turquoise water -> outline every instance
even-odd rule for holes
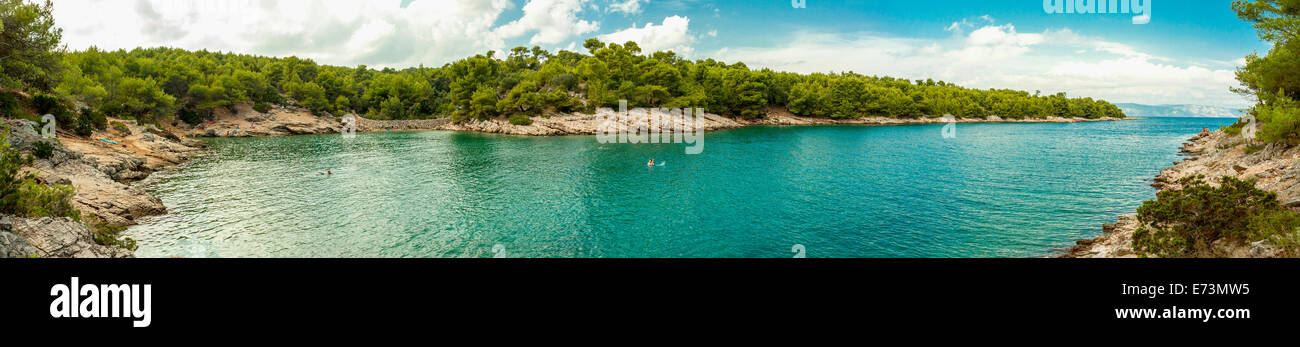
[[[803,245],[808,257],[1039,257],[1100,233],[1101,224],[1133,211],[1144,200],[1155,197],[1149,179],[1176,160],[1179,144],[1205,127],[1218,128],[1232,119],[1159,118],[1133,121],[1068,124],[958,124],[956,138],[944,139],[939,125],[883,126],[754,127],[706,134],[704,154],[686,155],[682,144],[598,144],[593,136],[539,138],[452,132],[363,133],[350,140],[334,135],[210,140],[210,154],[177,170],[155,174],[140,185],[163,199],[171,214],[145,218],[127,234],[140,242],[139,256],[238,257],[695,257],[791,257],[793,245]],[[651,156],[664,166],[647,168]],[[316,175],[328,169],[333,176]]]

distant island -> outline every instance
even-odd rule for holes
[[[1130,103],[1117,103],[1116,105],[1127,115],[1138,117],[1199,117],[1222,118],[1239,118],[1245,115],[1245,109],[1219,106],[1195,105],[1181,104],[1183,105],[1150,105]]]

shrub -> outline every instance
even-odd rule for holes
[[[1257,139],[1261,141],[1275,143],[1300,144],[1300,106],[1293,101],[1283,100],[1270,105],[1257,105],[1254,111],[1259,125]]]
[[[69,185],[47,185],[38,181],[32,177],[28,177],[19,187],[18,192],[20,204],[18,210],[14,214],[25,217],[33,218],[46,217],[71,217],[76,220],[80,220],[80,216],[71,205],[70,201],[74,194],[74,188]]]
[[[533,122],[530,117],[521,114],[517,114],[509,117],[509,122],[514,125],[519,125],[524,126],[531,125]]]
[[[1133,248],[1140,254],[1167,257],[1214,256],[1211,244],[1220,240],[1253,242],[1270,238],[1282,232],[1288,232],[1300,226],[1300,215],[1283,208],[1277,198],[1277,194],[1256,188],[1253,182],[1223,176],[1217,188],[1205,183],[1203,175],[1181,179],[1182,190],[1159,192],[1156,200],[1145,202],[1138,210],[1139,220],[1144,226],[1134,233]]]
[[[47,141],[36,141],[33,145],[33,154],[36,158],[45,159],[49,159],[53,155],[55,146],[51,143]]]
[[[7,142],[8,128],[6,125],[0,135],[0,213],[16,214],[20,209],[20,205],[18,189],[23,181],[17,175],[22,166],[27,164],[31,161],[30,157],[22,156],[18,151],[12,150]]]
[[[19,118],[27,115],[27,112],[23,110],[22,106],[17,96],[12,93],[4,92],[0,94],[0,116],[16,118]]]
[[[179,111],[178,118],[182,121],[188,124],[192,125],[196,125],[200,124],[204,121],[204,117],[197,111],[193,109],[186,108]]]
[[[125,135],[129,135],[132,134],[130,128],[123,123],[118,121],[114,121],[110,123],[110,124],[114,130]]]
[[[1241,135],[1241,133],[1246,123],[1240,120],[1237,121],[1237,122],[1231,125],[1220,128],[1225,134],[1233,136],[1237,136]]]
[[[32,98],[32,105],[39,114],[56,114],[61,113],[60,101],[57,97],[47,94],[39,94]]]
[[[90,108],[83,108],[80,113],[78,119],[78,124],[74,131],[81,136],[90,136],[93,131],[97,129],[102,130],[107,128],[107,119],[103,113]]]
[[[271,109],[271,105],[267,103],[263,102],[259,102],[254,104],[252,108],[256,111],[262,113],[266,113],[270,111]]]
[[[1294,236],[1295,232],[1300,231],[1300,213],[1296,213],[1289,210],[1281,209],[1279,210],[1270,210],[1252,217],[1247,226],[1246,234],[1240,236],[1250,240],[1260,240],[1269,239],[1277,237],[1285,237]]]
[[[9,214],[24,217],[71,217],[79,220],[80,216],[72,207],[70,202],[74,192],[73,187],[66,185],[50,186],[40,182],[32,175],[21,178],[18,174],[22,166],[31,163],[31,157],[21,155],[18,151],[11,148],[7,142],[8,129],[6,126],[0,134],[0,213]]]
[[[96,217],[91,218],[95,220],[88,224],[93,234],[95,241],[99,244],[107,246],[119,246],[134,252],[139,248],[135,239],[119,237],[121,233],[126,230],[126,226],[117,226],[104,222]]]

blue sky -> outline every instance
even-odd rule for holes
[[[1246,54],[1268,50],[1250,26],[1236,19],[1227,0],[1152,0],[1150,24],[1133,25],[1132,14],[1047,14],[1041,0],[963,1],[806,0],[806,8],[794,8],[789,0],[387,0],[358,1],[340,0],[129,0],[61,0],[56,3],[56,21],[65,28],[65,40],[73,50],[96,46],[107,49],[161,46],[241,52],[277,56],[297,55],[328,64],[391,67],[436,66],[483,51],[537,45],[547,48],[580,50],[584,39],[597,36],[608,41],[634,40],[647,49],[671,49],[691,58],[717,58],[762,67],[807,73],[845,71],[910,78],[936,78],[979,88],[1006,88],[1099,97],[1118,102],[1244,106],[1251,102],[1228,91],[1234,84],[1232,72]]]

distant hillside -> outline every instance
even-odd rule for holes
[[[1243,116],[1244,112],[1240,109],[1227,107],[1196,105],[1147,105],[1127,103],[1115,104],[1127,115],[1131,117],[1204,117],[1237,118]]]

